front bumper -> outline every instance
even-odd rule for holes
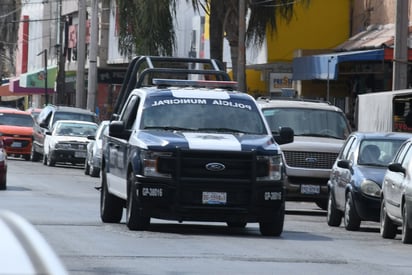
[[[286,175],[285,180],[286,196],[286,200],[293,201],[304,201],[313,202],[321,200],[326,200],[328,197],[328,188],[327,184],[328,178],[319,178],[297,177],[287,177]]]
[[[368,196],[365,195],[359,191],[356,191],[352,192],[356,211],[361,219],[361,220],[366,221],[372,221],[379,222],[380,218],[380,211],[381,203],[380,198],[375,198]]]
[[[53,151],[52,150],[51,154],[55,161],[58,162],[67,162],[79,164],[84,164],[86,157],[86,151],[84,150],[71,150],[61,149],[57,149]]]

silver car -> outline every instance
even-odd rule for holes
[[[87,137],[92,140],[87,147],[87,152],[85,164],[84,169],[85,174],[94,177],[99,177],[101,165],[102,153],[102,140],[103,136],[107,130],[110,121],[106,120],[101,122],[95,136]]]
[[[384,177],[382,188],[381,199],[380,224],[380,233],[383,238],[388,238],[392,239],[396,237],[398,225],[402,227],[402,243],[412,243],[412,158],[412,138],[406,141],[400,148],[397,153],[393,162],[389,165]]]

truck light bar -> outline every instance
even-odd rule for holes
[[[235,89],[237,88],[237,84],[239,84],[235,81],[222,81],[196,80],[192,80],[170,79],[166,79],[154,78],[152,81],[154,85],[160,86],[164,86],[195,87],[216,88]]]

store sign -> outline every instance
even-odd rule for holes
[[[270,73],[270,92],[277,92],[281,91],[282,88],[292,88],[292,73]]]

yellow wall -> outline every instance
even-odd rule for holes
[[[298,50],[323,50],[332,49],[347,40],[350,35],[350,16],[351,0],[310,0],[308,7],[301,1],[296,1],[294,9],[294,15],[290,22],[286,23],[284,19],[278,19],[277,28],[277,32],[272,32],[268,31],[267,38],[268,63],[281,62],[292,62],[294,56],[294,52]],[[261,75],[261,71],[251,70],[246,71],[247,79],[248,93],[255,96],[268,94],[268,80],[262,80]]]
[[[349,38],[350,30],[350,4],[351,0],[310,0],[309,6],[304,5],[301,1],[297,1],[295,8],[295,13],[289,24],[282,20],[278,19],[277,32],[271,35],[268,31],[267,39],[268,53],[268,63],[283,61],[291,61],[295,50],[302,49],[328,49],[333,48],[340,44]]]

